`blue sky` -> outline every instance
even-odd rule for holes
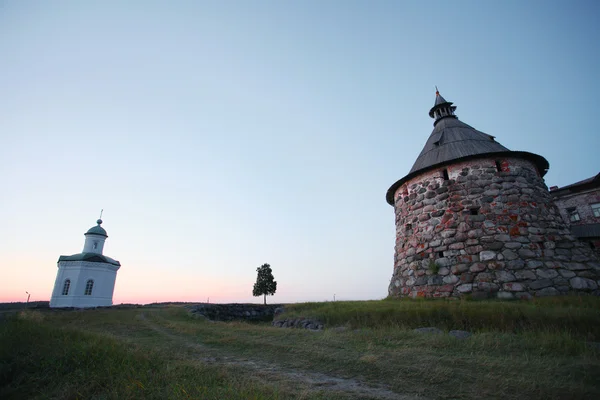
[[[411,1],[0,1],[0,180],[3,184],[0,233],[0,301],[22,300],[28,290],[34,299],[49,299],[59,255],[81,252],[85,231],[92,226],[102,208],[109,237],[104,253],[121,261],[114,302],[137,301],[262,301],[250,295],[258,266],[268,261],[280,286],[272,302],[337,299],[375,299],[385,297],[393,266],[394,224],[393,208],[385,203],[385,192],[392,183],[407,174],[432,130],[432,121],[427,114],[434,101],[435,84],[446,99],[455,103],[459,119],[492,136],[509,149],[535,152],[550,160],[547,186],[563,186],[599,173],[597,154],[600,144],[595,115],[600,84],[600,3],[593,1],[439,1],[423,2]]]

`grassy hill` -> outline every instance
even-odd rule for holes
[[[72,311],[40,310],[19,311],[0,320],[0,399],[348,399],[365,398],[400,399],[473,399],[489,398],[544,399],[600,398],[600,351],[595,343],[600,341],[600,299],[589,297],[562,297],[525,302],[497,302],[386,300],[378,301],[292,304],[279,318],[306,317],[324,322],[326,330],[315,332],[302,329],[275,328],[266,323],[214,322],[193,318],[182,305],[173,306]],[[414,333],[413,328],[431,326],[444,330],[463,329],[474,333],[469,339],[460,340],[445,334]]]

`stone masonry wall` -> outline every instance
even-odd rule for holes
[[[458,163],[425,173],[403,184],[395,193],[396,235],[394,270],[389,289],[389,295],[400,297],[458,297],[468,294],[474,297],[523,298],[579,292],[599,294],[600,261],[587,245],[575,239],[563,220],[534,164],[527,160],[518,158],[480,159]],[[444,169],[449,179],[444,179]]]

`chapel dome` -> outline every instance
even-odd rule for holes
[[[98,219],[97,222],[98,225],[91,228],[84,234],[86,235],[90,234],[94,235],[98,235],[107,237],[107,233],[105,229],[100,226],[101,225],[103,221],[100,219]]]

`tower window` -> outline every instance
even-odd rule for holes
[[[407,231],[412,229],[412,224],[406,224],[405,226],[405,230]]]
[[[474,207],[470,209],[470,215],[479,215],[479,207]]]
[[[86,286],[84,294],[85,295],[87,296],[92,295],[93,286],[94,282],[93,280],[88,280],[86,284]]]
[[[578,211],[577,213],[576,207],[571,207],[566,209],[568,215],[571,222],[576,222],[580,221],[580,217]]]
[[[444,180],[449,180],[449,176],[448,171],[449,170],[445,169],[442,171],[443,177]]]
[[[500,172],[502,171],[501,164],[499,160],[496,160],[495,163],[497,171]]]
[[[593,203],[595,204],[591,204],[591,208],[594,216],[596,217],[600,217],[600,203]]]
[[[98,242],[96,241],[94,241],[93,245],[93,249],[97,249],[98,246]]]
[[[439,257],[442,258],[444,257],[443,251],[439,251],[438,254]]]
[[[68,279],[67,278],[64,282],[62,293],[64,296],[68,295],[70,287],[70,280]]]

